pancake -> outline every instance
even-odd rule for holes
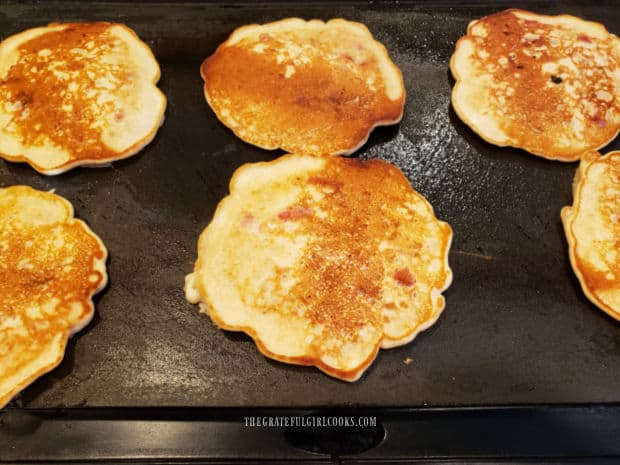
[[[592,152],[583,157],[575,177],[573,206],[562,208],[561,216],[568,244],[571,264],[586,296],[598,307],[614,318],[620,321],[620,151],[613,151],[602,157],[597,152]]]
[[[296,18],[289,18],[268,24],[244,26],[234,31],[201,66],[205,97],[218,119],[244,141],[265,149],[281,148],[288,152],[321,155],[351,154],[364,144],[375,126],[395,124],[402,118],[405,96],[404,84],[400,70],[391,60],[384,46],[375,40],[365,25],[336,18],[325,23],[319,20],[306,21]]]
[[[486,141],[501,146],[513,146],[548,159],[570,162],[578,160],[587,151],[600,149],[615,138],[620,128],[620,40],[600,24],[565,15],[547,16],[511,9],[471,22],[468,27],[467,34],[458,41],[450,63],[452,73],[456,81],[452,94],[453,108],[460,118]]]
[[[436,218],[429,203],[412,189],[404,175],[394,166],[379,160],[362,161],[338,157],[318,157],[302,155],[287,155],[271,162],[244,165],[235,172],[230,185],[230,195],[219,204],[212,221],[200,236],[195,271],[186,277],[186,298],[193,303],[199,303],[219,328],[248,333],[265,356],[290,364],[313,365],[329,375],[347,381],[356,381],[376,357],[379,348],[391,348],[408,343],[421,331],[431,326],[441,314],[445,302],[441,293],[451,283],[452,275],[447,260],[452,234],[450,226]]]
[[[26,162],[43,175],[56,175],[77,166],[100,166],[135,154],[152,140],[163,121],[166,99],[155,85],[160,75],[159,67],[151,51],[134,32],[124,25],[99,22],[54,24],[28,30],[12,36],[0,43],[0,157],[13,162]]]
[[[84,222],[73,218],[73,208],[67,200],[53,193],[37,191],[25,185],[0,189],[0,409],[4,406],[12,397],[40,376],[57,366],[62,359],[68,337],[85,327],[92,319],[94,312],[92,296],[106,286],[107,278],[105,264],[107,253],[103,244]]]

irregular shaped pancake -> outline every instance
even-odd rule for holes
[[[337,157],[287,155],[272,162],[244,165],[235,172],[230,185],[230,195],[220,203],[212,221],[200,237],[195,271],[186,278],[186,298],[193,303],[201,302],[201,307],[220,328],[248,333],[265,356],[291,364],[314,365],[329,375],[348,381],[356,381],[376,357],[379,348],[389,348],[405,344],[436,321],[445,306],[441,293],[451,282],[452,274],[447,261],[452,232],[448,224],[437,220],[429,203],[412,189],[408,181],[397,168],[381,160],[362,161]]]
[[[39,172],[48,175],[58,174],[80,165],[101,165],[133,155],[151,141],[163,121],[166,99],[155,85],[160,75],[159,67],[150,49],[127,26],[100,22],[55,24],[27,30],[12,36],[0,43],[0,156],[10,161],[26,162]]]
[[[16,394],[37,378],[57,366],[62,359],[68,337],[80,330],[90,322],[94,313],[92,296],[104,287],[107,281],[105,264],[107,252],[102,242],[82,221],[73,218],[73,208],[67,200],[53,193],[37,191],[25,185],[0,189],[0,409]]]
[[[595,151],[584,156],[577,171],[574,184],[574,197],[573,206],[562,208],[561,216],[569,248],[569,255],[573,269],[581,284],[582,288],[588,299],[615,319],[620,320],[620,151],[613,151],[602,157]]]
[[[238,28],[201,66],[201,74],[205,82],[204,91],[207,101],[220,121],[246,142],[267,149],[281,148],[289,152],[321,155],[350,154],[363,145],[374,127],[398,123],[402,117],[405,95],[403,80],[399,69],[390,59],[385,47],[375,40],[364,25],[336,18],[325,23],[319,20],[305,21],[294,17],[263,25],[252,25]]]
[[[458,40],[450,64],[452,73],[456,81],[452,95],[452,104],[459,117],[485,140],[497,145],[518,147],[545,158],[569,162],[577,160],[587,151],[597,149],[612,141],[620,129],[620,40],[601,25],[571,16],[543,16],[520,10],[510,9],[469,23],[467,35]]]

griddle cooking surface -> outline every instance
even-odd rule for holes
[[[0,8],[0,38],[53,21],[109,20],[126,23],[150,44],[162,68],[161,88],[168,98],[166,120],[154,141],[141,154],[108,168],[75,170],[56,177],[41,177],[25,164],[0,163],[0,185],[27,184],[40,189],[54,189],[74,204],[77,216],[87,221],[108,247],[110,284],[97,300],[97,318],[71,341],[62,365],[27,388],[12,404],[35,408],[70,406],[268,406],[291,407],[350,405],[379,406],[461,406],[509,404],[620,402],[620,325],[586,301],[571,270],[559,215],[562,206],[572,203],[571,184],[576,165],[545,161],[518,150],[489,146],[458,120],[450,106],[451,79],[447,65],[456,40],[465,33],[468,21],[509,6],[498,1],[474,7],[443,1],[420,6],[393,3],[296,6],[290,3],[232,5],[62,2],[4,3]],[[280,154],[248,146],[220,124],[204,100],[198,66],[237,25],[275,20],[289,16],[327,19],[340,16],[365,23],[403,71],[407,93],[406,113],[400,126],[376,130],[358,156],[383,158],[396,164],[455,231],[450,259],[455,281],[446,294],[447,307],[439,322],[409,345],[382,352],[360,381],[352,385],[332,379],[311,368],[290,366],[265,359],[246,335],[221,331],[183,299],[183,278],[192,268],[198,235],[210,220],[217,202],[226,195],[232,172],[243,163],[273,159]],[[604,23],[613,33],[620,34],[620,10],[613,1],[595,3],[556,1],[550,6],[527,1],[523,7],[542,13],[570,13]],[[618,139],[607,150],[620,148]]]

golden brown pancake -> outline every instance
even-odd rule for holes
[[[0,189],[0,409],[4,406],[12,397],[40,376],[57,366],[62,359],[68,337],[80,330],[89,323],[94,314],[93,295],[103,288],[107,281],[105,264],[107,252],[102,242],[82,221],[73,218],[73,208],[67,200],[53,193],[37,191],[25,185]]]
[[[391,60],[384,46],[375,40],[364,25],[340,19],[334,19],[325,23],[319,20],[305,21],[294,17],[267,24],[244,26],[234,31],[227,41],[220,45],[214,54],[205,60],[201,68],[206,99],[220,121],[232,130],[242,140],[265,149],[281,148],[289,152],[320,155],[351,154],[363,145],[374,127],[398,123],[402,117],[405,95],[403,80],[399,69]]]
[[[379,348],[389,348],[405,344],[436,321],[445,306],[441,293],[451,282],[452,274],[447,261],[452,232],[448,224],[437,220],[429,203],[412,189],[404,175],[394,166],[379,160],[362,161],[337,157],[287,155],[271,162],[244,165],[235,172],[230,185],[230,195],[220,202],[212,221],[200,237],[195,271],[186,278],[186,298],[193,303],[201,303],[201,307],[220,328],[248,333],[265,356],[291,364],[314,365],[327,374],[345,381],[356,381],[376,357]]]
[[[471,22],[466,35],[458,40],[450,65],[456,82],[452,95],[453,107],[461,119],[484,139],[496,145],[518,147],[545,158],[568,162],[578,160],[585,152],[603,147],[616,137],[620,128],[620,40],[600,24],[565,15],[547,16],[511,9]]]
[[[160,75],[159,67],[150,49],[133,31],[124,25],[100,22],[55,24],[27,30],[12,36],[0,43],[0,157],[10,161],[26,162],[42,174],[55,175],[81,165],[92,166],[103,165],[135,154],[151,141],[163,121],[166,99],[155,85]]]
[[[615,319],[620,320],[620,151],[613,151],[602,157],[596,152],[589,153],[583,157],[575,177],[573,206],[562,208],[561,215],[569,248],[569,255],[573,269],[581,284],[582,288],[588,299]]]

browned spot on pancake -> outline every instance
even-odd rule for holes
[[[394,279],[402,285],[407,286],[411,286],[415,284],[415,279],[411,272],[408,268],[402,268],[397,270],[394,275]]]
[[[20,225],[18,229],[9,227],[3,224],[3,231],[0,231],[0,243],[9,243],[8,250],[3,251],[0,261],[0,319],[17,315],[25,316],[27,307],[42,305],[54,298],[58,298],[57,316],[52,320],[48,320],[49,326],[44,329],[37,328],[36,319],[26,323],[37,335],[35,339],[47,339],[65,329],[67,323],[61,315],[70,311],[69,304],[73,302],[86,302],[99,286],[103,278],[99,272],[92,271],[93,260],[104,258],[99,243],[78,223],[63,223],[52,225],[32,226]],[[55,237],[61,237],[64,242],[63,246],[54,246]],[[98,280],[92,281],[88,278],[95,272]],[[62,265],[69,258],[73,260],[68,265]],[[63,270],[64,266],[70,267],[70,270]]]
[[[401,203],[404,190],[410,191],[409,183],[397,170],[388,164],[377,160],[361,161],[350,159],[329,159],[324,169],[308,178],[308,184],[333,187],[332,193],[313,205],[324,213],[320,218],[315,215],[311,222],[303,223],[297,234],[306,234],[312,238],[307,246],[307,253],[302,260],[298,284],[292,289],[291,295],[307,305],[307,316],[313,325],[324,325],[324,334],[342,341],[360,342],[359,330],[365,326],[379,328],[382,323],[381,312],[376,309],[380,306],[382,283],[385,272],[381,256],[378,252],[379,243],[390,231],[384,220],[396,215],[391,209],[382,210],[382,205],[393,205]],[[325,354],[325,346],[320,349]]]
[[[106,32],[111,25],[107,23],[86,23],[73,25],[60,31],[52,31],[30,40],[19,47],[20,58],[9,70],[4,80],[0,81],[0,101],[7,102],[17,108],[15,129],[21,137],[24,146],[43,145],[47,140],[71,153],[73,159],[94,159],[107,158],[116,155],[101,142],[101,119],[108,111],[109,103],[96,103],[103,90],[113,92],[121,84],[131,79],[119,65],[98,63],[99,59],[113,47],[126,47],[121,42],[109,36]],[[120,111],[115,114],[118,121],[124,117],[124,113]],[[102,88],[100,79],[107,80]]]
[[[618,289],[620,286],[620,280],[617,276],[611,279],[606,276],[607,272],[599,271],[582,260],[577,258],[579,268],[583,275],[587,287],[595,294],[608,289]],[[615,270],[617,274],[620,270]]]

